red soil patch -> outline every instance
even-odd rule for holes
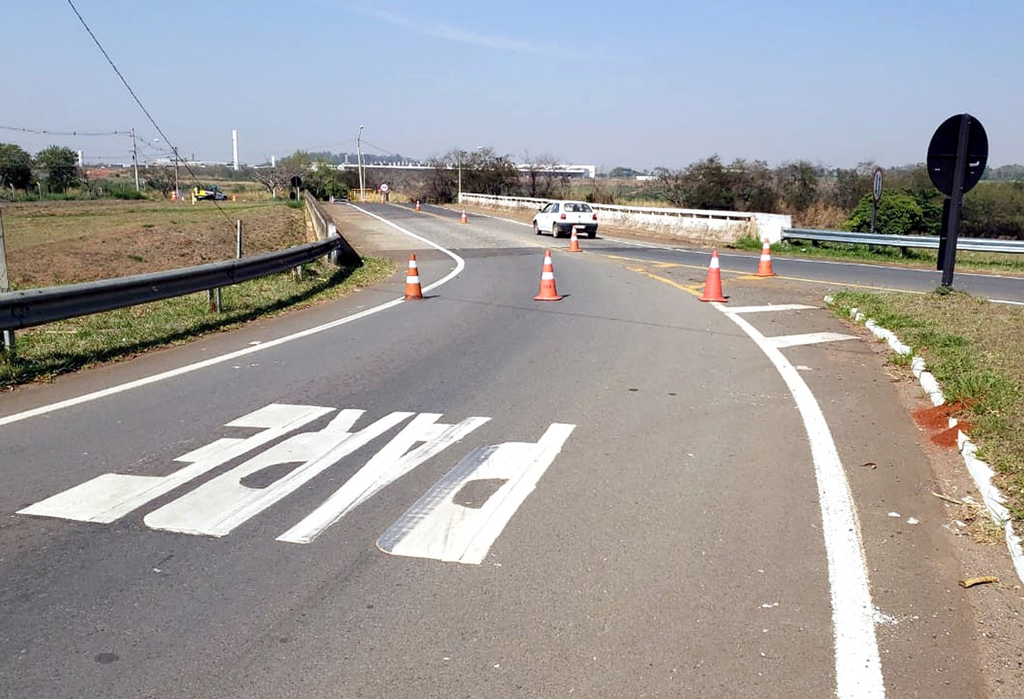
[[[920,427],[934,433],[930,440],[937,445],[949,448],[954,448],[958,446],[957,437],[959,431],[968,432],[971,424],[958,419],[958,425],[950,428],[948,422],[951,414],[958,412],[963,406],[958,404],[947,404],[926,408],[922,408],[914,411],[913,418]]]

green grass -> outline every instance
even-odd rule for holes
[[[206,292],[67,320],[18,332],[14,360],[0,352],[0,387],[51,379],[59,375],[100,363],[125,359],[157,347],[183,343],[194,337],[235,327],[245,322],[332,299],[384,279],[394,271],[394,263],[388,259],[367,257],[361,267],[338,268],[323,262],[305,266],[301,281],[291,273],[273,275],[222,289],[222,313],[210,312]]]
[[[938,380],[948,402],[963,405],[957,416],[973,425],[967,430],[979,449],[979,457],[991,464],[1000,475],[1000,485],[1016,518],[1024,522],[1024,353],[1020,347],[1024,334],[1024,308],[996,304],[959,292],[942,290],[929,294],[877,293],[848,291],[835,294],[835,308],[845,317],[853,306],[882,326],[891,330],[918,355],[924,358],[928,369]]]
[[[771,246],[773,254],[795,257],[805,257],[836,260],[852,260],[868,262],[881,262],[919,268],[936,269],[937,250],[920,249],[822,242],[816,245],[809,241],[784,240]],[[956,270],[981,272],[992,271],[1024,274],[1024,255],[958,251],[956,262]],[[755,237],[744,237],[731,244],[732,248],[744,250],[761,250],[762,242]]]

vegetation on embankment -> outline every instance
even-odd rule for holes
[[[944,293],[941,289],[929,294],[885,293],[846,291],[834,294],[834,306],[842,317],[848,317],[849,308],[855,308],[881,326],[890,330],[912,348],[911,356],[893,358],[894,363],[907,366],[913,354],[921,356],[941,386],[947,402],[958,407],[953,416],[967,423],[964,430],[980,449],[978,455],[998,472],[999,486],[1008,500],[1007,505],[1017,521],[1024,522],[1024,356],[1019,342],[1024,335],[1024,308],[994,303],[959,292]]]

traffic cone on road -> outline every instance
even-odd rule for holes
[[[415,211],[417,212],[421,212],[421,205],[419,200],[417,200],[415,204]]]
[[[411,254],[409,263],[405,288],[405,300],[422,300],[423,298],[418,272],[418,268],[415,254]]]
[[[564,297],[558,295],[553,270],[552,260],[550,250],[546,250],[542,272],[539,294],[533,299],[541,301],[555,301],[560,300]]]
[[[719,260],[717,250],[713,251],[708,271],[703,295],[698,300],[708,302],[726,302],[727,300],[722,293],[721,277]]]
[[[772,263],[771,258],[769,241],[765,238],[756,276],[763,277],[776,276],[772,268]]]
[[[581,252],[581,248],[579,246],[577,234],[574,227],[571,234],[569,249],[568,247],[568,252]]]
[[[464,209],[461,214],[460,223],[463,224],[468,224],[468,218],[466,213]]]

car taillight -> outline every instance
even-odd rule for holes
[[[562,220],[566,220],[566,216],[565,213],[563,213],[560,215],[560,219]]]
[[[594,213],[592,219],[593,221],[597,221],[598,220],[597,215],[598,214]]]

